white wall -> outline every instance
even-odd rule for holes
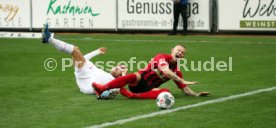
[[[218,0],[218,20],[219,18],[218,29],[221,30],[252,31],[275,31],[276,29],[276,1],[274,0]]]
[[[155,30],[171,30],[173,25],[173,4],[171,0],[1,0],[0,7],[0,28],[12,29],[21,28],[19,29],[41,28],[45,22],[49,22],[51,28],[62,29],[73,29],[104,30]],[[218,30],[221,31],[225,30],[238,31],[276,31],[276,0],[218,0]],[[192,31],[210,31],[210,22],[211,6],[210,2],[214,0],[189,0],[190,13],[188,29]],[[80,13],[69,11],[71,9],[76,11],[77,6],[80,10]],[[180,24],[178,29],[182,29]]]

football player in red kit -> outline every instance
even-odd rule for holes
[[[197,84],[197,82],[192,82],[184,80],[181,72],[178,68],[177,61],[178,58],[183,58],[187,49],[183,45],[178,45],[172,48],[171,54],[157,54],[151,61],[145,69],[142,69],[135,73],[120,77],[115,79],[104,85],[99,84],[94,82],[92,85],[95,89],[98,94],[100,94],[104,91],[110,89],[117,88],[121,88],[120,90],[121,94],[125,96],[130,98],[151,99],[155,99],[162,92],[169,92],[169,89],[158,89],[161,85],[171,79],[173,80],[178,87],[180,89],[186,94],[192,96],[205,96],[209,94],[209,92],[203,92],[197,93],[190,89],[187,85]],[[122,87],[128,84],[130,91]]]

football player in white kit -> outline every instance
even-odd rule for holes
[[[43,29],[42,32],[42,42],[45,43],[49,43],[53,45],[57,49],[62,52],[69,54],[71,54],[74,64],[75,68],[75,72],[74,73],[76,78],[76,82],[81,92],[85,94],[94,94],[96,93],[93,87],[92,86],[92,82],[96,82],[98,83],[105,84],[109,82],[115,78],[125,74],[127,70],[124,66],[119,66],[112,68],[111,72],[109,73],[106,72],[101,69],[97,68],[90,60],[92,58],[98,55],[103,54],[106,52],[106,48],[102,47],[83,56],[83,55],[78,47],[73,45],[54,38],[49,31],[48,26],[48,24],[46,24]],[[114,90],[109,90],[105,92],[97,98],[109,99],[107,98],[114,98],[118,93],[118,89],[112,89]]]

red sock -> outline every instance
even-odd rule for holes
[[[142,93],[138,93],[134,95],[135,98],[144,99],[156,99],[160,93],[165,92],[171,92],[167,89],[163,88],[164,89],[157,90],[153,90],[146,92]]]
[[[156,99],[159,94],[163,92],[170,92],[169,90],[164,88],[159,90],[152,90],[147,92],[141,93],[133,93],[123,88],[120,89],[121,94],[129,98],[142,99]]]
[[[130,83],[135,82],[137,78],[135,74],[128,74],[128,75],[117,78],[111,81],[105,85],[107,88],[107,89],[120,88],[124,87],[126,84]]]

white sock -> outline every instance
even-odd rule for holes
[[[94,57],[100,54],[100,50],[98,49],[96,50],[95,50],[85,55],[84,56],[85,59],[88,60],[89,60]]]
[[[75,45],[69,44],[60,40],[56,39],[52,37],[50,37],[48,41],[49,41],[49,43],[54,45],[56,49],[58,49],[60,51],[64,52],[68,54],[71,54],[73,52],[74,46]]]

